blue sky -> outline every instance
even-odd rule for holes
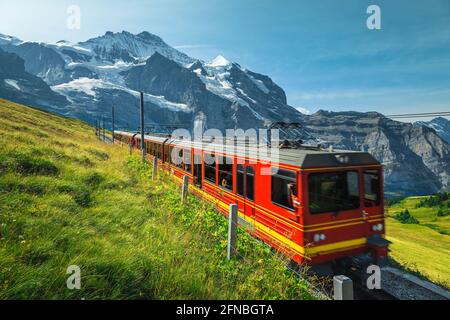
[[[159,35],[167,42],[194,57],[209,60],[220,54],[248,69],[271,76],[286,92],[289,103],[295,107],[304,107],[314,112],[319,109],[334,110],[378,111],[387,114],[440,111],[450,111],[450,0],[411,1],[319,0],[312,1],[290,0],[140,0],[115,1],[49,0],[45,1],[1,0],[0,5],[0,33],[14,35],[25,40],[42,41],[57,41],[63,39],[75,42],[103,34],[108,30],[138,32],[145,30]],[[366,28],[367,8],[371,3],[381,7],[382,30],[370,30]],[[81,30],[70,30],[66,29],[67,7],[72,4],[79,5],[82,13]]]

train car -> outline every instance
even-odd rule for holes
[[[256,237],[285,254],[298,264],[316,265],[339,261],[354,257],[363,257],[370,263],[385,264],[388,252],[388,242],[384,238],[383,167],[369,153],[316,148],[304,146],[278,148],[267,153],[267,149],[247,144],[238,146],[232,142],[208,143],[183,141],[161,136],[145,135],[145,144],[148,158],[157,157],[160,166],[171,172],[177,180],[188,175],[192,192],[217,206],[227,216],[230,203],[239,205],[239,223]],[[140,136],[125,132],[116,132],[116,141],[140,148]],[[173,154],[183,161],[173,161]]]

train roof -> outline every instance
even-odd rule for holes
[[[250,144],[235,144],[234,141],[228,140],[221,143],[210,143],[202,141],[190,141],[150,135],[145,135],[145,140],[149,140],[161,143],[165,143],[177,146],[181,148],[192,148],[201,149],[205,151],[223,153],[238,156],[244,156],[251,158],[274,163],[281,163],[304,168],[329,167],[342,167],[372,165],[380,165],[380,162],[367,152],[344,150],[333,150],[333,151],[317,148],[308,147],[300,148],[283,148],[262,146],[258,146]],[[127,133],[131,137],[133,134]]]

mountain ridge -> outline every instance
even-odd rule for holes
[[[414,124],[420,125],[424,125],[435,130],[437,134],[443,138],[446,142],[450,143],[450,120],[446,119],[443,117],[437,117],[429,121],[419,121]]]

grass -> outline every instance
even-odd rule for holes
[[[396,202],[389,207],[386,230],[388,240],[392,241],[390,248],[390,254],[391,258],[408,270],[415,272],[444,287],[450,288],[450,216],[438,216],[440,206],[424,206],[420,203],[429,197],[409,197]],[[403,224],[395,218],[398,214],[407,209],[411,216],[419,222],[419,224]],[[442,205],[447,206],[447,202]]]
[[[226,260],[226,219],[211,206],[191,196],[185,206],[180,205],[180,193],[178,187],[166,177],[161,176],[154,183],[149,178],[150,168],[135,157],[129,157],[127,148],[105,144],[95,139],[94,130],[85,123],[0,100],[0,299],[313,299],[309,286],[285,269],[285,261],[243,232],[239,230],[238,244],[239,258],[231,261]],[[67,267],[77,264],[81,270],[81,290],[70,290],[66,288]]]

